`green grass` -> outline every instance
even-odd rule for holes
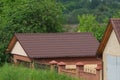
[[[46,70],[41,70],[31,69],[23,67],[16,67],[12,65],[6,64],[4,66],[0,68],[0,80],[79,80],[72,77],[68,76],[64,74],[58,74],[57,72],[53,72]]]

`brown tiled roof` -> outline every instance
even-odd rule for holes
[[[89,57],[96,56],[96,53],[99,43],[95,38],[95,37],[91,36],[93,35],[89,33],[19,33],[15,34],[15,35],[17,39],[20,43],[29,57],[34,58],[48,58],[65,57],[84,57],[88,56]]]
[[[112,25],[118,39],[118,40],[120,44],[120,18],[115,18],[113,19],[112,17],[111,21]]]
[[[107,28],[105,32],[102,40],[99,47],[97,52],[99,56],[100,54],[102,57],[102,54],[108,41],[111,34],[112,30],[114,30],[116,35],[119,42],[120,44],[120,18],[111,18],[108,24]]]

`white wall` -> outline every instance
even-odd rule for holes
[[[26,52],[24,50],[18,41],[17,41],[11,52],[11,54],[16,54],[24,56],[27,56]]]
[[[106,75],[107,69],[107,60],[106,62],[107,57],[106,59],[107,54],[118,56],[120,56],[120,45],[117,39],[117,37],[114,31],[112,31],[111,35],[104,50],[103,55],[103,59],[104,65],[103,63],[104,67],[104,80],[107,80],[107,73]]]

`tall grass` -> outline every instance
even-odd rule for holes
[[[57,74],[56,72],[52,72],[47,70],[39,70],[31,69],[23,67],[16,67],[12,65],[6,64],[4,66],[0,68],[0,80],[78,80],[72,77],[68,76],[67,76],[63,74]]]

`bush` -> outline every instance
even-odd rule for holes
[[[59,3],[55,1],[57,0],[0,0],[0,65],[5,62],[9,60],[6,59],[8,58],[7,55],[4,54],[7,48],[8,44],[14,33],[42,33],[40,32],[48,33],[53,32],[51,33],[58,32],[62,32],[64,31],[62,25],[63,19],[62,14],[63,6]]]
[[[69,76],[67,76],[63,74],[57,74],[56,72],[52,72],[47,70],[39,70],[31,69],[23,67],[16,67],[12,65],[5,64],[4,66],[0,68],[0,80],[78,80]]]

